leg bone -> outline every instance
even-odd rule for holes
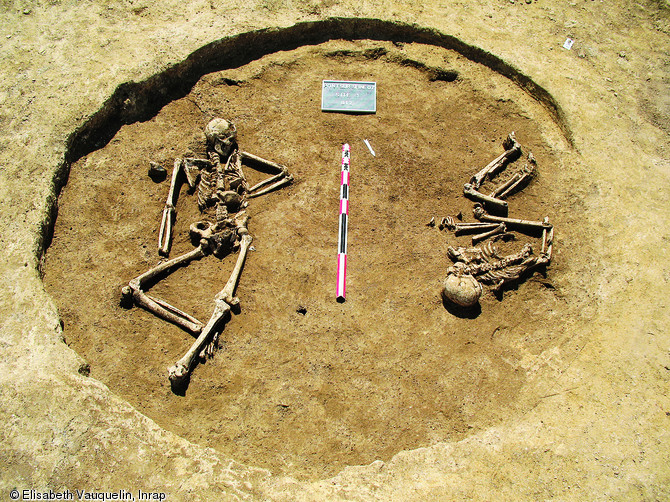
[[[453,229],[456,236],[468,234],[479,233],[495,229],[500,225],[496,223],[491,223],[481,222],[477,224],[455,224]]]
[[[532,154],[533,153],[529,153],[528,159],[530,164],[526,164],[518,174],[517,172],[518,179],[503,191],[498,197],[502,199],[506,198],[509,195],[517,191],[519,187],[523,188],[530,180],[534,176],[535,166],[535,160]]]
[[[470,182],[476,190],[479,188],[487,176],[492,177],[498,169],[500,169],[507,161],[521,152],[521,146],[516,140],[513,131],[508,137],[503,144],[505,151],[471,178]]]
[[[169,378],[174,386],[184,382],[189,375],[197,355],[201,353],[208,343],[213,342],[216,332],[220,330],[220,323],[231,313],[231,307],[239,304],[239,300],[233,296],[241,273],[248,249],[252,241],[252,237],[248,232],[246,227],[247,223],[246,214],[238,222],[238,233],[242,235],[238,259],[229,279],[223,289],[216,295],[214,312],[199,336],[184,356],[168,369]]]
[[[481,205],[477,204],[474,209],[474,217],[482,221],[501,223],[504,223],[509,226],[516,227],[527,230],[538,230],[551,229],[552,227],[551,223],[519,219],[494,216],[486,213]]]
[[[478,201],[496,208],[500,210],[507,211],[508,206],[507,202],[494,197],[489,196],[479,192],[475,188],[472,184],[466,183],[464,186],[464,194],[471,199]]]
[[[178,267],[199,259],[206,255],[205,250],[201,244],[195,249],[176,258],[160,264],[130,281],[122,290],[123,297],[142,307],[167,321],[179,326],[192,333],[198,333],[202,328],[202,323],[193,317],[162,300],[147,295],[144,290],[151,282],[164,273],[169,273]]]
[[[209,321],[193,344],[183,357],[172,366],[168,368],[169,379],[173,385],[180,385],[187,379],[193,366],[196,356],[213,336],[215,331],[220,328],[220,324],[231,311],[231,307],[225,301],[216,299],[215,304],[215,309]]]

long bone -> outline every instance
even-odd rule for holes
[[[187,265],[192,261],[201,259],[209,253],[209,241],[203,240],[195,249],[171,260],[162,263],[133,279],[122,290],[123,299],[132,299],[134,303],[142,307],[167,321],[172,323],[194,334],[201,332],[203,325],[200,321],[162,300],[149,296],[143,290],[158,277],[166,273],[170,273],[178,267]]]
[[[508,226],[516,227],[527,230],[539,230],[550,229],[554,227],[546,219],[543,222],[519,219],[495,216],[487,214],[481,205],[477,204],[474,209],[474,216],[479,220],[489,222],[504,223]]]
[[[543,231],[543,239],[541,251],[541,256],[546,258],[547,263],[552,259],[553,245],[554,231],[553,227],[548,229],[546,227]],[[544,222],[548,224],[548,217],[545,217]]]
[[[472,224],[467,225],[459,224],[455,224],[453,228],[454,234],[456,236],[480,233],[492,230],[498,228],[500,224],[494,223],[481,223],[476,225]]]
[[[506,227],[504,223],[501,223],[491,230],[472,236],[472,242],[473,246],[480,242],[485,240],[492,236],[506,232]]]
[[[492,223],[482,222],[467,222],[457,221],[453,216],[446,216],[448,217],[443,217],[440,223],[440,229],[446,228],[449,230],[454,231],[465,230],[471,228],[481,227],[496,226]]]
[[[516,140],[514,132],[511,132],[503,143],[505,150],[502,154],[492,161],[486,166],[471,178],[470,182],[475,190],[479,188],[487,176],[492,177],[498,169],[500,169],[507,161],[521,152],[521,145]]]
[[[522,172],[517,172],[511,178],[494,189],[489,195],[491,197],[502,198],[500,195],[506,192],[511,186],[516,184],[516,182],[520,180],[522,176]]]
[[[173,224],[176,213],[175,206],[178,198],[177,183],[179,175],[183,165],[182,159],[178,158],[174,160],[174,166],[171,180],[171,184],[163,212],[159,235],[158,253],[166,257],[169,253],[172,238]]]
[[[247,252],[252,241],[252,236],[247,232],[246,216],[240,222],[238,219],[238,232],[241,238],[239,255],[231,275],[223,289],[215,296],[214,312],[196,340],[183,357],[168,369],[169,378],[173,386],[181,386],[189,376],[197,355],[201,353],[208,343],[213,342],[217,332],[222,329],[221,323],[230,315],[231,307],[239,305],[239,299],[233,296],[243,267]]]
[[[245,151],[241,151],[239,156],[243,159],[248,159],[268,167],[277,174],[264,180],[263,180],[252,187],[248,190],[247,198],[252,198],[263,195],[289,184],[293,181],[293,176],[288,173],[288,169],[282,165],[265,159]],[[255,191],[267,185],[271,185],[260,191]]]
[[[529,153],[528,158],[528,163],[518,172],[514,176],[514,177],[501,187],[497,188],[491,195],[499,198],[500,199],[504,199],[511,194],[516,192],[519,187],[523,188],[534,175],[536,163],[535,159],[532,153]]]
[[[498,209],[506,212],[508,208],[508,203],[505,201],[482,193],[476,190],[472,183],[466,183],[463,188],[464,194],[471,199],[478,201],[491,206]]]

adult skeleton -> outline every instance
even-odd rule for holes
[[[528,243],[517,253],[502,257],[490,241],[484,247],[448,247],[448,256],[455,262],[447,271],[447,275],[443,282],[442,294],[445,299],[462,307],[471,307],[477,303],[483,291],[482,283],[491,285],[494,291],[500,292],[504,285],[518,281],[533,269],[548,265],[552,257],[554,229],[546,217],[542,222],[493,215],[486,213],[485,206],[494,211],[507,213],[508,205],[504,198],[523,189],[534,176],[536,161],[531,152],[528,156],[527,164],[507,181],[494,189],[489,196],[478,191],[486,179],[491,179],[511,161],[521,155],[522,149],[512,132],[503,143],[504,152],[473,176],[464,186],[464,195],[477,202],[474,208],[474,216],[480,222],[466,223],[458,222],[450,217],[443,218],[440,227],[454,231],[456,235],[477,233],[472,238],[473,246],[494,236],[501,237],[508,235],[507,228],[530,233],[542,232],[542,247],[539,255],[534,255],[531,247]]]
[[[236,141],[237,134],[234,124],[221,118],[215,118],[206,125],[205,132],[208,148],[208,159],[180,158],[175,160],[171,183],[162,218],[159,236],[159,255],[168,256],[171,244],[178,192],[179,179],[182,172],[191,188],[198,187],[197,200],[201,212],[215,206],[216,214],[215,222],[201,221],[193,223],[190,227],[190,236],[196,247],[187,253],[162,263],[133,279],[122,290],[123,299],[141,307],[197,336],[195,341],[183,357],[168,369],[169,378],[173,386],[179,387],[187,381],[198,355],[204,356],[212,354],[219,335],[232,309],[239,305],[239,300],[234,294],[252,238],[248,230],[248,217],[244,209],[247,205],[247,199],[263,195],[291,183],[293,179],[286,167],[238,149]],[[180,267],[211,254],[219,258],[239,249],[238,259],[224,288],[214,297],[214,311],[206,324],[162,300],[148,295],[145,291],[151,286]],[[252,187],[248,185],[242,169],[242,163],[246,160],[261,166],[275,174]]]

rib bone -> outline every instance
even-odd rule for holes
[[[177,182],[183,163],[181,158],[175,159],[169,192],[163,212],[159,236],[159,255],[167,256],[169,253],[172,237],[173,224],[176,212],[175,206],[178,198]]]
[[[495,159],[471,178],[470,182],[476,190],[479,188],[487,176],[492,177],[498,169],[500,169],[508,160],[521,152],[521,147],[515,138],[514,132],[512,132],[503,143],[505,150],[502,154]]]

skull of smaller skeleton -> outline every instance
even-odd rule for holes
[[[229,154],[232,147],[236,140],[236,129],[234,124],[221,118],[215,118],[208,123],[205,129],[205,134],[207,139],[208,145],[216,151],[220,156],[225,157]]]
[[[442,294],[445,299],[462,307],[471,307],[477,303],[483,291],[482,287],[475,277],[463,272],[463,264],[457,262],[454,266],[449,268],[445,279],[443,282],[443,287]]]

